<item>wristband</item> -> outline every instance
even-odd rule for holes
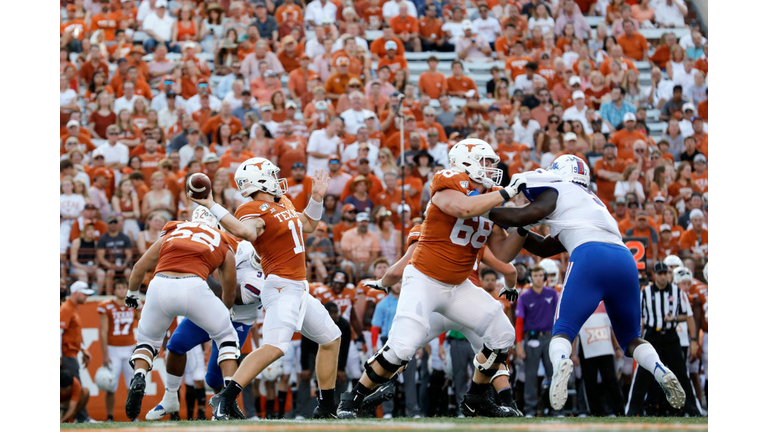
[[[694,342],[698,342],[698,337],[694,337],[696,338],[690,338],[690,341]]]
[[[505,202],[509,200],[511,198],[508,192],[504,189],[500,189],[499,192],[504,200]]]
[[[132,296],[138,298],[139,296],[139,291],[128,291],[127,296]]]
[[[317,221],[321,219],[323,211],[322,202],[314,200],[315,199],[311,197],[303,213],[310,219]]]
[[[523,227],[518,227],[517,230],[518,235],[519,235],[522,237],[524,237],[528,235],[529,231]]]
[[[219,204],[217,203],[209,209],[212,214],[220,221],[223,217],[230,213],[229,212]]]

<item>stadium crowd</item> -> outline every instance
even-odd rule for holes
[[[360,377],[359,357],[366,359],[386,336],[398,296],[364,289],[361,280],[378,277],[405,253],[407,232],[422,221],[434,172],[449,167],[448,150],[459,140],[472,136],[489,142],[500,158],[506,184],[512,174],[547,167],[559,154],[576,154],[590,165],[596,195],[615,217],[623,234],[635,241],[639,267],[648,271],[673,254],[696,277],[688,295],[696,315],[696,331],[706,331],[706,284],[702,273],[708,257],[707,41],[684,0],[470,0],[329,1],[272,0],[61,0],[60,57],[60,139],[61,301],[78,280],[102,295],[114,295],[116,278],[129,278],[132,265],[158,237],[165,222],[188,218],[196,205],[187,198],[186,178],[201,171],[211,179],[214,200],[232,212],[247,199],[238,193],[233,173],[242,162],[256,156],[272,159],[288,182],[287,194],[300,213],[308,203],[315,169],[332,173],[319,229],[306,238],[308,278],[321,301],[335,303],[352,336],[348,361],[340,366],[340,385]],[[444,383],[472,361],[460,355],[461,334],[453,332],[427,346],[404,374],[405,385],[383,415],[452,415],[465,382]],[[526,351],[521,340],[511,360],[518,404],[529,415],[548,414],[545,390],[551,367],[525,365]],[[541,258],[523,252],[513,261],[521,291],[561,290],[569,257],[564,252],[541,265]],[[594,394],[586,394],[566,409],[569,414],[623,414],[612,399],[592,404]],[[481,266],[482,287],[496,297],[503,283],[503,270]],[[538,314],[519,303],[505,306],[512,322]],[[625,399],[629,392],[633,362],[627,362],[617,371]],[[701,406],[707,406],[705,396],[694,357],[688,362]],[[295,382],[308,381],[312,365],[301,363]],[[307,416],[311,409],[283,407],[278,411]],[[523,390],[526,372],[543,382]],[[534,338],[546,343],[547,329],[538,327]],[[534,230],[547,234],[545,223]]]

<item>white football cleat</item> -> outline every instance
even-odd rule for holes
[[[685,393],[675,374],[663,365],[657,362],[654,371],[654,376],[664,392],[668,401],[673,408],[679,409],[684,405],[686,398]],[[657,377],[657,371],[661,373]]]
[[[549,398],[552,408],[557,411],[563,408],[568,396],[568,382],[573,370],[573,362],[568,358],[561,358],[555,363],[553,370],[553,374],[549,392]]]
[[[162,419],[165,415],[173,413],[178,413],[180,408],[178,399],[176,395],[177,391],[172,393],[167,391],[166,392],[163,399],[160,403],[147,413],[145,417],[147,421],[156,421]]]

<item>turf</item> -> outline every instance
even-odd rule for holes
[[[61,429],[76,430],[122,429],[126,431],[174,431],[178,432],[227,431],[330,431],[334,430],[349,431],[374,431],[378,432],[412,430],[448,430],[457,432],[490,430],[533,431],[637,431],[660,430],[708,430],[708,422],[706,418],[644,417],[646,418],[543,418],[521,419],[478,419],[438,418],[345,421],[336,420],[326,421],[298,421],[294,420],[274,421],[240,421],[218,422],[203,421],[110,423],[90,424],[70,424],[62,425]]]

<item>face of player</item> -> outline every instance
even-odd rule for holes
[[[686,293],[688,293],[690,290],[691,285],[691,281],[685,280],[683,281],[681,281],[676,285]]]
[[[116,285],[114,291],[115,295],[118,299],[119,300],[123,300],[125,299],[127,295],[128,287],[127,285],[121,283]]]
[[[497,278],[494,274],[487,274],[482,280],[482,288],[487,292],[492,293],[494,292],[496,288]]]
[[[388,266],[387,264],[382,262],[383,263],[378,263],[374,268],[373,272],[374,276],[378,279],[382,278],[386,272],[387,268],[388,270]]]
[[[532,273],[531,274],[531,279],[533,287],[538,288],[539,288],[543,287],[545,278],[544,274],[546,274],[542,271],[537,271]]]

